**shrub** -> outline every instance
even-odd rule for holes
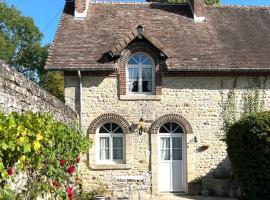
[[[235,176],[239,183],[241,190],[243,194],[243,199],[254,200],[266,200],[270,199],[270,112],[260,112],[262,113],[253,114],[249,116],[243,118],[231,125],[228,129],[226,143],[227,141],[227,150],[232,167],[233,172]]]
[[[6,116],[0,112],[0,171],[1,175],[0,180],[0,199],[10,194],[10,200],[14,194],[10,192],[8,181],[12,181],[20,172],[24,172],[27,176],[27,184],[21,191],[17,191],[18,195],[33,199],[42,194],[51,194],[51,196],[71,199],[75,190],[80,188],[80,179],[77,170],[80,159],[79,154],[85,152],[89,147],[89,139],[83,136],[79,129],[54,120],[51,115],[27,112],[21,115],[14,112]]]

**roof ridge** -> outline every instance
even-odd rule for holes
[[[223,4],[219,5],[210,5],[206,7],[211,7],[209,8],[213,7],[220,8],[218,7],[223,8],[256,8],[254,9],[259,8],[257,9],[264,8],[270,8],[270,5],[263,5],[259,6],[255,5],[238,5],[234,4],[236,5],[228,4]]]
[[[144,0],[138,1],[128,1],[112,0],[93,0],[88,3],[93,4],[119,4],[124,5],[122,4],[135,5],[133,4],[138,5],[144,5],[144,4],[148,5],[152,4],[159,5],[186,5],[189,3],[178,3],[162,2],[145,2]]]

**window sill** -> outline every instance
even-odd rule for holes
[[[91,169],[96,170],[128,170],[132,168],[130,164],[103,164],[99,163],[101,164],[91,164]]]
[[[120,100],[131,101],[136,100],[151,101],[160,101],[161,99],[160,95],[135,95],[130,94],[126,95],[120,95]]]

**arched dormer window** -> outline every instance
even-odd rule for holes
[[[155,85],[155,67],[153,59],[151,57],[144,53],[135,53],[128,58],[126,74],[126,93],[129,94],[152,94],[154,93]]]

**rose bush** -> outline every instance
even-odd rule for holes
[[[27,174],[27,183],[24,189],[18,193],[17,190],[16,197],[21,196],[25,198],[34,199],[40,195],[45,194],[50,194],[54,197],[65,199],[72,199],[73,193],[81,187],[78,181],[78,164],[80,160],[79,155],[84,152],[90,147],[91,141],[84,136],[77,127],[67,125],[57,121],[49,114],[43,114],[27,112],[21,115],[15,112],[8,115],[0,114],[0,195],[0,199],[12,199],[14,195],[9,187],[8,181],[13,180],[19,172],[23,172]]]

